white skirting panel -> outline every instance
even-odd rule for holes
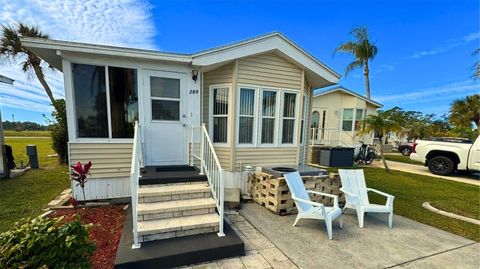
[[[130,197],[130,177],[119,177],[117,178],[95,178],[89,179],[85,185],[85,195],[87,200],[91,200],[110,199],[117,198]],[[81,187],[77,186],[77,182],[73,181],[72,182],[73,197],[81,202],[83,199],[83,195]]]
[[[245,194],[247,191],[247,182],[248,176],[247,172],[234,172],[224,171],[224,174],[225,188],[238,188],[240,189],[242,194]]]

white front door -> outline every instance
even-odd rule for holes
[[[186,164],[186,129],[186,74],[160,71],[147,71],[144,77],[145,93],[145,131],[144,135],[145,139],[144,148],[145,151],[146,165],[169,165]]]

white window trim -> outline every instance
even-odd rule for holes
[[[298,99],[299,93],[298,91],[288,90],[282,90],[281,93],[281,106],[279,107],[283,108],[285,104],[284,103],[284,97],[285,93],[291,93],[296,95],[295,100],[295,111],[294,116],[293,118],[289,117],[285,118],[283,115],[283,110],[281,110],[279,114],[280,122],[280,127],[278,135],[278,146],[281,147],[296,147],[297,145],[297,139],[298,117],[298,112],[300,107],[299,104]],[[283,123],[284,118],[285,119],[293,119],[294,121],[293,139],[293,143],[282,143]]]
[[[231,139],[231,135],[229,133],[229,127],[231,122],[232,112],[232,84],[217,84],[213,85],[209,85],[209,112],[208,131],[210,135],[210,139],[211,139],[214,146],[223,147],[227,147],[230,143]],[[227,126],[227,139],[226,143],[217,143],[213,142],[213,117],[214,119],[213,112],[213,89],[217,89],[220,88],[228,88],[228,103]]]
[[[137,67],[118,64],[100,64],[95,62],[83,61],[79,60],[77,61],[69,61],[70,76],[70,82],[71,102],[73,105],[73,109],[71,113],[73,114],[73,122],[72,124],[74,128],[73,132],[74,138],[70,143],[132,143],[134,138],[113,138],[112,135],[110,100],[110,92],[109,77],[108,70],[110,66],[115,67],[132,69],[136,70],[137,80],[137,96],[139,104],[140,102],[140,77],[139,73],[140,69]],[[90,65],[104,67],[105,77],[106,98],[107,114],[108,133],[108,137],[103,138],[97,137],[78,137],[78,125],[77,120],[74,90],[75,92],[73,82],[74,82],[73,67],[74,64],[85,65]],[[138,112],[140,116],[140,106]]]
[[[343,132],[359,132],[355,130],[356,115],[357,111],[358,110],[362,110],[362,116],[361,121],[365,119],[367,111],[367,109],[366,108],[354,107],[344,107],[346,108],[342,108],[341,119],[341,125],[339,129]],[[348,130],[343,130],[344,114],[344,110],[346,110],[347,109],[351,109],[353,110],[352,117],[352,126],[351,130],[347,131]]]
[[[258,143],[259,139],[258,131],[257,133],[258,128],[259,112],[259,86],[250,86],[238,85],[237,89],[237,93],[236,116],[237,114],[236,121],[235,144],[236,147],[255,147]],[[252,143],[239,143],[240,134],[239,136],[240,116],[241,118],[240,111],[240,96],[241,89],[248,89],[254,91],[254,116],[242,116],[245,117],[253,117],[253,126]]]
[[[279,130],[279,119],[280,107],[281,89],[272,88],[268,87],[261,87],[259,93],[260,91],[259,96],[260,96],[259,101],[259,112],[258,123],[259,127],[258,138],[258,142],[257,146],[260,147],[277,147],[278,145],[278,139],[279,137],[278,132],[274,132],[273,143],[263,143],[261,142],[262,128],[263,115],[262,114],[262,104],[263,92],[267,91],[274,92],[276,93],[275,104],[275,115],[274,117],[268,116],[264,118],[272,118],[275,120],[274,125],[274,130]]]

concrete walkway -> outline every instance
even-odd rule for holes
[[[460,175],[456,174],[449,176],[443,176],[435,175],[430,172],[427,167],[421,165],[409,164],[400,162],[390,161],[387,160],[387,163],[390,169],[400,171],[416,174],[423,175],[440,178],[448,180],[454,181],[480,186],[480,177],[478,174],[474,175]],[[372,165],[379,168],[384,168],[383,163],[379,160],[375,160]]]
[[[328,240],[326,229],[323,221],[311,220],[301,220],[296,228],[292,226],[296,215],[279,216],[272,213],[257,204],[243,204],[240,213],[261,233],[289,258],[297,266],[304,269],[317,268],[448,268],[480,268],[480,244],[462,237],[417,222],[400,216],[394,216],[394,229],[388,229],[386,214],[367,214],[365,221],[365,228],[359,228],[357,222],[356,215],[353,210],[347,210],[343,216],[344,226],[343,231],[339,228],[338,223],[334,221],[333,240]]]

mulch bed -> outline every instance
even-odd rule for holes
[[[62,209],[53,211],[48,217],[57,217],[64,216],[67,222],[75,219],[74,215],[79,215],[82,223],[87,224],[92,223],[94,225],[90,231],[89,238],[96,243],[96,249],[93,255],[92,260],[93,268],[97,269],[114,268],[114,263],[117,249],[122,233],[125,216],[125,212],[122,205],[109,205],[111,206],[81,208],[73,209]]]

